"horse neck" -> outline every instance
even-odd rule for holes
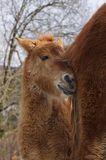
[[[36,120],[34,119],[38,120],[43,119],[47,120],[45,119],[51,114],[52,106],[52,102],[50,97],[44,92],[35,84],[36,85],[31,86],[27,84],[24,84],[22,90],[22,97],[21,110],[21,114],[23,118],[24,116],[24,119],[28,117],[31,119]]]
[[[46,120],[51,114],[53,110],[53,108],[54,106],[56,110],[64,116],[64,119],[68,120],[70,123],[71,107],[71,103],[69,99],[62,99],[60,100],[59,98],[53,97],[50,95],[41,90],[36,84],[32,85],[30,83],[26,83],[28,84],[23,83],[22,94],[22,104],[21,111],[23,115],[27,114],[26,118],[28,115],[32,115],[29,117],[34,117],[34,119],[39,118],[39,119],[42,118]]]
[[[75,153],[79,145],[79,131],[80,133],[79,122],[80,119],[79,114],[79,108],[77,100],[77,94],[75,94],[72,98],[72,105],[71,120],[71,126],[72,140],[72,145],[73,149],[72,153],[72,157],[75,157]]]

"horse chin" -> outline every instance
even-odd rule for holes
[[[57,86],[60,91],[65,95],[68,96],[72,96],[75,92],[73,91],[75,90],[66,85],[62,83],[59,83]]]
[[[56,87],[60,93],[62,93],[63,96],[73,96],[76,90],[76,86],[74,82],[73,83],[65,82],[67,81],[59,80],[61,81],[56,81],[55,83]]]

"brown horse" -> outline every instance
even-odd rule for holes
[[[84,27],[81,32],[78,36],[75,41],[69,48],[66,52],[66,57],[64,57],[70,61],[70,65],[73,69],[75,76],[77,85],[76,106],[77,110],[79,109],[78,113],[77,111],[77,116],[79,120],[76,131],[77,139],[77,140],[79,140],[74,142],[75,147],[74,148],[73,160],[106,160],[106,4],[104,4],[89,21]]]
[[[72,73],[66,62],[61,60],[64,53],[64,51],[59,40],[55,40],[52,36],[45,36],[35,40],[31,40],[18,38],[17,40],[20,45],[27,51],[27,57],[24,64],[23,73],[22,96],[22,102],[20,114],[19,135],[19,145],[21,154],[23,159],[28,160],[69,160],[71,156],[71,119],[71,102],[69,96],[74,94],[75,89],[75,85]],[[61,95],[60,90],[63,91]],[[70,86],[69,84],[70,81]]]

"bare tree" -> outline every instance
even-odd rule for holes
[[[15,0],[1,0],[0,5],[2,24],[2,28],[3,32],[2,37],[3,37],[3,41],[2,45],[5,44],[5,46],[3,50],[4,54],[4,62],[3,64],[5,72],[4,77],[4,83],[6,82],[8,70],[9,70],[12,62],[12,58],[14,54],[17,55],[17,58],[21,64],[21,58],[16,48],[15,39],[16,36],[20,37],[23,36],[35,37],[37,34],[47,32],[51,32],[58,36],[66,38],[65,39],[65,41],[71,40],[76,34],[81,26],[83,17],[83,15],[81,7],[83,3],[83,0],[57,0],[59,1],[53,0],[44,0],[46,1],[40,0],[21,0],[18,2]],[[84,3],[85,4],[86,0]]]

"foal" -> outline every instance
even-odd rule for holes
[[[18,38],[17,40],[20,45],[27,51],[27,57],[24,64],[23,73],[22,96],[22,100],[20,116],[19,133],[19,145],[21,154],[23,159],[26,160],[69,160],[71,156],[71,126],[70,121],[71,117],[71,102],[69,96],[73,95],[75,89],[75,85],[72,73],[64,61],[60,61],[64,52],[64,51],[59,40],[55,40],[52,36],[45,36],[37,40],[31,40]],[[60,90],[62,90],[62,95],[60,91]],[[63,75],[61,79],[60,76]],[[60,79],[58,82],[57,79]],[[59,91],[58,86],[60,89]],[[70,86],[69,84],[70,81]]]

